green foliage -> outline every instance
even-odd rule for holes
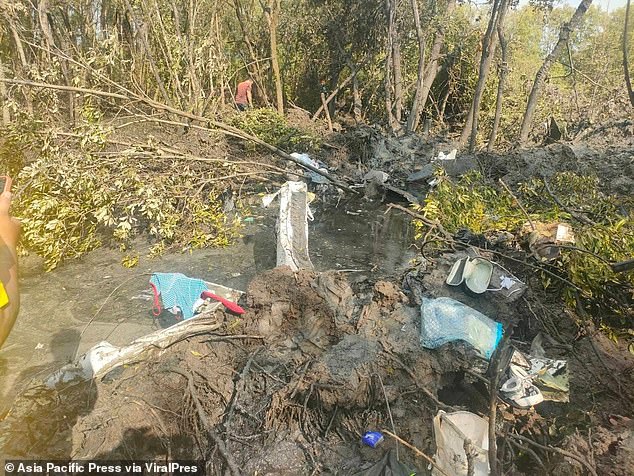
[[[423,207],[417,207],[423,214],[431,219],[440,220],[446,230],[452,233],[465,228],[477,233],[494,230],[518,231],[526,220],[520,209],[515,206],[513,197],[505,191],[499,191],[485,182],[480,172],[473,172],[462,177],[456,184],[444,175],[438,175],[439,182],[432,192],[428,195]],[[422,236],[421,222],[414,222],[417,229],[417,237]]]
[[[97,119],[96,112],[88,110],[88,117],[80,125],[82,151],[60,150],[55,134],[40,134],[34,144],[39,154],[17,174],[16,187],[21,192],[15,197],[13,213],[21,219],[23,227],[22,243],[25,248],[43,257],[48,270],[55,268],[61,261],[78,257],[104,244],[120,245],[125,250],[133,238],[140,234],[147,234],[155,244],[149,254],[156,256],[169,245],[177,245],[183,248],[195,248],[227,245],[237,236],[240,226],[239,221],[229,219],[223,211],[222,203],[211,181],[214,174],[178,160],[155,159],[141,161],[130,157],[99,154],[107,134],[97,123],[91,124],[90,117]],[[125,266],[135,265],[134,255],[123,260]],[[226,174],[228,170],[225,166],[221,173]],[[12,140],[20,140],[15,135]]]
[[[231,122],[232,125],[250,134],[255,136],[268,143],[284,150],[295,152],[311,152],[318,149],[321,143],[321,139],[309,131],[303,131],[295,127],[291,127],[286,120],[286,118],[273,109],[262,108],[260,109],[251,109],[235,115]]]
[[[565,172],[554,176],[549,184],[552,193],[563,206],[559,206],[547,191],[542,180],[534,179],[520,186],[517,196],[534,222],[555,223],[562,221],[574,224],[575,249],[562,248],[559,257],[548,266],[557,273],[580,289],[580,294],[571,286],[558,288],[569,305],[574,306],[579,304],[587,308],[598,323],[618,327],[631,327],[634,317],[634,272],[615,274],[606,262],[617,262],[629,259],[634,255],[634,203],[603,193],[596,178]],[[503,230],[519,235],[527,220],[512,196],[504,190],[497,189],[478,173],[472,173],[455,182],[441,175],[438,186],[428,194],[425,205],[416,209],[430,219],[438,220],[450,233],[465,228],[481,234]],[[569,210],[583,214],[597,224],[581,223],[570,215]],[[426,232],[423,222],[415,221],[417,240]],[[544,273],[542,282],[546,288],[553,285],[552,278]],[[625,214],[624,209],[631,210]]]

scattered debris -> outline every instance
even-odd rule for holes
[[[305,165],[311,166],[324,173],[324,174],[328,174],[328,170],[325,164],[321,162],[311,159],[309,155],[304,153],[291,153],[290,156],[294,158],[299,162]],[[327,184],[331,182],[324,176],[309,170],[305,171],[305,176],[309,178],[313,183],[320,184]]]
[[[493,271],[493,264],[488,260],[478,257],[471,258],[467,257],[457,261],[451,269],[446,281],[448,285],[457,286],[464,282],[467,289],[476,294],[482,294],[488,289]]]
[[[344,272],[313,273],[307,246],[311,196],[305,183],[288,181],[278,193],[262,197],[264,207],[280,196],[277,232],[277,268],[260,274],[249,285],[245,315],[239,320],[220,309],[236,305],[240,293],[208,286],[213,300],[203,313],[119,348],[104,341],[47,379],[49,387],[21,395],[12,414],[2,424],[0,446],[13,456],[27,448],[41,456],[123,457],[132,450],[138,458],[207,457],[214,450],[219,457],[210,459],[209,474],[221,474],[236,466],[245,474],[354,474],[366,476],[414,474],[417,460],[436,447],[432,475],[486,475],[496,466],[508,474],[540,474],[566,464],[596,474],[616,474],[606,461],[615,460],[626,473],[634,426],[615,413],[604,423],[594,408],[627,414],[629,390],[631,360],[619,353],[618,367],[609,354],[619,346],[590,328],[582,328],[572,313],[539,286],[542,274],[562,284],[567,278],[553,267],[574,243],[585,248],[583,228],[589,223],[562,212],[545,218],[520,193],[480,194],[501,206],[471,207],[470,226],[451,224],[421,208],[406,211],[423,222],[421,253],[401,281],[402,287],[365,269],[348,282]],[[398,158],[409,162],[401,168],[393,154],[397,138],[386,138],[361,160],[354,177],[386,196],[394,193],[414,205],[422,201],[402,184],[432,178],[440,168],[450,177],[480,166],[475,157],[441,153],[419,171],[421,157],[433,157],[429,145],[406,138]],[[36,413],[69,444],[61,450],[58,440],[33,447],[24,443],[37,428],[23,425],[26,420],[39,422]],[[484,160],[496,184],[500,176],[515,187],[512,163],[492,164]],[[88,403],[59,385],[72,381],[87,383],[93,389]],[[325,171],[326,167],[304,154],[293,154],[295,159]],[[165,301],[163,306],[194,310],[194,303]],[[347,215],[363,214],[363,206],[355,203]],[[319,184],[328,180],[311,172],[307,177]],[[561,195],[551,174],[552,194]],[[509,363],[498,356],[514,350]],[[450,179],[441,175],[437,191]],[[474,188],[466,179],[465,194]],[[599,218],[585,209],[582,216]],[[565,199],[557,199],[577,214]],[[517,208],[518,197],[528,206]],[[384,156],[394,159],[388,169]],[[477,415],[494,415],[489,421]]]
[[[486,476],[490,475],[488,451],[488,421],[472,413],[463,411],[448,413],[440,410],[433,420],[434,434],[436,445],[436,453],[434,458],[437,464],[432,471],[432,475],[465,476],[469,475],[478,476]],[[471,447],[468,455],[464,447]]]
[[[372,448],[375,448],[383,442],[384,436],[380,432],[376,431],[367,431],[362,437],[362,443]]]
[[[425,348],[435,349],[447,343],[459,340],[465,341],[471,345],[486,359],[490,359],[501,339],[503,334],[502,324],[494,321],[477,311],[462,303],[450,298],[441,297],[435,299],[423,298],[421,308],[421,343]]]
[[[528,232],[527,242],[530,250],[538,259],[546,261],[551,261],[557,258],[560,254],[560,244],[574,244],[575,240],[572,228],[569,224],[561,223],[552,223],[548,224],[537,222],[531,225],[527,223],[523,229],[524,234]]]
[[[379,184],[383,184],[388,180],[389,176],[387,173],[379,170],[371,170],[364,175],[364,182],[374,182]]]

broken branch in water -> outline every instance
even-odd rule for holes
[[[393,208],[400,210],[421,221],[431,228],[436,229],[441,233],[446,240],[450,242],[454,241],[452,235],[447,232],[442,225],[438,220],[432,220],[403,206],[392,203],[388,204],[388,211]]]

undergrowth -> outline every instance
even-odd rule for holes
[[[634,255],[634,203],[631,197],[625,199],[603,193],[596,178],[563,171],[548,181],[549,192],[543,180],[536,178],[519,186],[516,196],[533,223],[570,223],[574,229],[575,243],[571,246],[578,249],[561,249],[558,258],[551,262],[541,264],[578,287],[580,292],[571,286],[559,283],[546,273],[541,274],[544,288],[556,289],[570,307],[583,306],[600,326],[621,329],[634,328],[634,272],[614,273],[608,264],[631,259]],[[515,235],[521,244],[528,222],[528,218],[513,196],[502,187],[489,182],[479,173],[470,173],[455,181],[441,175],[438,184],[428,195],[424,205],[416,208],[428,218],[438,220],[448,232],[453,233],[463,229],[485,235],[505,230]],[[426,234],[426,226],[416,219],[415,224],[418,240]]]
[[[101,154],[109,132],[99,127],[100,117],[94,110],[87,110],[74,132],[81,140],[63,148],[61,137],[41,123],[21,124],[5,131],[0,149],[0,168],[11,170],[15,178],[15,192],[12,213],[22,221],[22,252],[32,251],[44,258],[46,270],[54,269],[62,261],[78,257],[103,245],[114,245],[125,251],[135,236],[146,234],[153,243],[149,255],[158,255],[171,245],[186,249],[228,245],[239,235],[240,221],[225,214],[214,175],[232,173],[232,166],[221,167],[219,172],[203,165],[178,159],[146,158],[106,153]],[[123,261],[125,266],[134,266],[139,258],[127,256]],[[24,151],[31,153],[27,164],[24,158]]]
[[[263,108],[257,108],[238,113],[230,120],[232,125],[272,145],[289,152],[313,152],[319,149],[322,140],[312,132],[290,126],[285,117],[273,109]]]

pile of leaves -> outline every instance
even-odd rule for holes
[[[448,232],[453,233],[466,229],[477,234],[487,235],[502,231],[510,232],[517,238],[515,245],[527,247],[521,237],[530,223],[566,223],[573,224],[575,239],[574,245],[561,247],[559,256],[553,261],[545,263],[537,261],[539,265],[560,276],[573,285],[564,285],[565,281],[554,280],[551,274],[542,274],[543,287],[557,290],[570,306],[578,310],[580,305],[600,325],[629,330],[634,318],[634,272],[614,273],[609,264],[634,258],[634,202],[632,197],[619,197],[603,193],[596,177],[578,175],[570,172],[555,174],[551,179],[535,178],[520,185],[514,194],[504,186],[492,183],[479,173],[468,174],[455,181],[441,174],[438,184],[428,195],[424,205],[416,208],[428,218],[439,221]],[[415,221],[418,239],[423,237],[427,226],[421,221]]]

